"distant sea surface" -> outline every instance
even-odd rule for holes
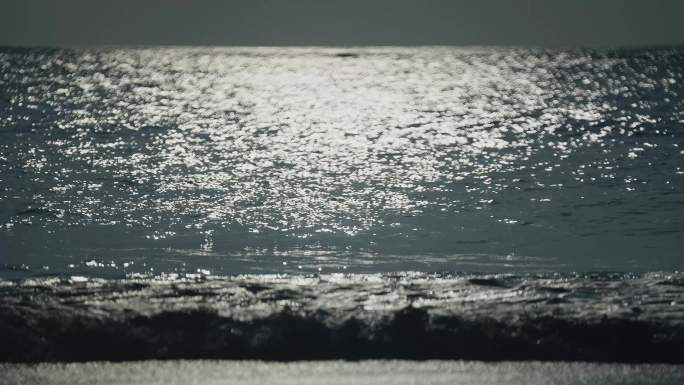
[[[247,273],[384,273],[396,271],[529,272],[612,271],[648,272],[682,270],[684,242],[684,49],[587,50],[438,48],[245,48],[0,49],[0,277],[71,276],[135,278],[168,274],[229,275]]]

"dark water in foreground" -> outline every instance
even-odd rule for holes
[[[0,278],[51,275],[123,276],[129,273],[198,272],[217,274],[304,272],[473,271],[669,271],[681,269],[684,240],[684,51],[676,49],[610,51],[434,48],[295,49],[233,48],[52,50],[0,49],[0,267]]]
[[[420,359],[515,360],[684,363],[684,274],[600,274],[492,275],[404,273],[400,274],[256,275],[212,278],[167,276],[154,279],[116,280],[75,278],[68,279],[52,278],[29,279],[22,282],[0,281],[0,362],[79,361],[109,361],[159,359],[257,359],[268,360],[379,359]]]

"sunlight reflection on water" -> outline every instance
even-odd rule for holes
[[[0,50],[0,175],[3,187],[0,191],[0,264],[63,271],[70,265],[85,267],[90,259],[119,268],[125,263],[164,270],[210,268],[228,273],[329,268],[358,270],[397,269],[676,269],[684,226],[683,189],[682,90],[684,55],[678,50],[606,52],[431,48],[354,49],[351,56],[334,49],[201,49]]]

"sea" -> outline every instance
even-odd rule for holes
[[[0,338],[0,360],[20,362],[208,358],[287,360],[312,359],[452,359],[683,363],[684,353],[684,49],[676,47],[613,49],[550,49],[475,47],[310,47],[306,48],[190,47],[30,48],[0,47]]]

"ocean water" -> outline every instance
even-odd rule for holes
[[[641,377],[681,376],[684,347],[684,49],[672,48],[616,50],[555,50],[427,47],[423,48],[216,48],[0,49],[0,362],[186,359],[320,360],[325,359],[402,359],[535,360],[681,364],[634,369]],[[16,382],[69,376],[69,366],[3,366]],[[141,369],[131,365],[93,366],[100,373],[157,370],[165,365],[149,361]],[[590,369],[593,376],[628,376],[625,365]],[[320,366],[340,380],[348,370],[330,363]],[[535,371],[520,364],[513,372],[533,381]],[[213,374],[242,368],[219,365],[207,367]],[[369,362],[369,373],[394,364]],[[414,363],[401,363],[402,371],[420,367]],[[88,365],[75,367],[87,378]],[[547,374],[563,365],[543,367]],[[191,362],[188,371],[205,364]]]
[[[684,227],[684,49],[593,50],[438,48],[235,48],[0,49],[0,277],[78,276],[119,278],[181,273],[223,275],[250,273],[375,273],[396,271],[475,272],[670,271],[683,268]]]
[[[224,277],[163,277],[130,279],[42,278],[0,282],[0,362],[61,362],[191,359],[251,359],[285,361],[303,360],[424,359],[500,361],[565,361],[679,364],[680,373],[684,364],[684,273],[617,274],[613,273],[572,274],[430,274],[413,272],[386,274],[247,275]]]

